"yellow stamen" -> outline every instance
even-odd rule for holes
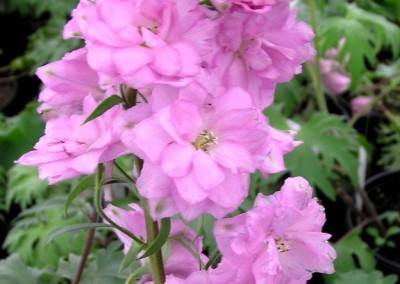
[[[214,134],[213,132],[205,130],[204,130],[199,134],[194,142],[192,142],[193,146],[198,150],[200,149],[206,152],[207,152],[209,148],[211,145],[215,145],[218,143],[218,139]]]

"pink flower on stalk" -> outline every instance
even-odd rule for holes
[[[196,101],[180,99],[163,108],[150,117],[137,124],[132,131],[134,144],[129,149],[145,160],[145,166],[138,187],[140,192],[147,198],[164,198],[168,196],[173,199],[179,212],[189,219],[194,218],[212,208],[214,203],[221,209],[210,213],[219,218],[237,208],[247,193],[248,174],[254,172],[264,161],[270,150],[267,144],[269,135],[268,128],[268,123],[262,113],[253,106],[250,95],[239,88],[233,88],[213,98],[211,97]],[[163,175],[157,175],[157,170],[161,170],[166,179],[165,184],[173,184],[162,191],[159,186],[153,186],[157,181],[150,181]],[[188,206],[198,209],[191,217],[186,210]],[[225,196],[231,192],[231,199]]]
[[[87,51],[84,47],[66,54],[62,59],[38,68],[36,74],[42,81],[45,87],[41,92],[38,101],[42,103],[39,110],[43,115],[46,120],[56,117],[63,114],[67,115],[76,114],[82,114],[82,108],[83,101],[86,96],[91,95],[95,100],[99,100],[108,94],[114,91],[113,87],[106,92],[98,87],[98,77],[96,72],[90,68],[87,62]]]
[[[114,107],[101,116],[83,125],[82,123],[97,105],[91,96],[87,96],[83,102],[83,114],[79,115],[72,115],[69,117],[62,115],[47,122],[44,136],[36,143],[34,150],[23,155],[16,162],[24,165],[37,166],[39,169],[39,178],[48,180],[52,184],[62,180],[78,176],[84,174],[89,175],[93,173],[99,163],[110,161],[126,153],[126,148],[121,144],[119,139],[112,129],[113,123],[120,112],[119,107]]]
[[[208,57],[209,66],[225,87],[239,86],[253,94],[255,103],[263,108],[271,104],[273,97],[273,91],[276,83],[289,81],[294,75],[301,72],[301,64],[313,57],[315,52],[311,42],[313,35],[311,28],[302,22],[295,22],[296,11],[290,11],[288,2],[284,1],[275,5],[268,11],[262,14],[232,12],[222,15],[219,21],[218,32],[216,37],[217,45],[213,54]]]
[[[272,127],[268,126],[269,136],[266,145],[268,154],[258,168],[265,178],[267,178],[269,174],[277,173],[285,170],[286,168],[284,162],[284,156],[295,149],[298,146],[302,144],[302,142],[293,140],[296,134],[296,131],[284,131],[278,130]]]
[[[118,83],[124,83],[136,89],[155,83],[165,83],[175,85],[183,85],[190,81],[198,72],[200,67],[202,54],[208,51],[209,45],[208,41],[214,37],[214,22],[206,18],[207,9],[194,0],[181,1],[135,0],[99,0],[95,1],[81,0],[79,5],[73,12],[73,19],[65,26],[64,37],[83,37],[87,43],[89,65],[100,73],[102,86]]]
[[[347,91],[350,85],[351,81],[350,76],[346,70],[345,65],[348,60],[348,57],[345,58],[343,63],[338,61],[339,54],[345,43],[344,39],[341,39],[338,44],[338,48],[330,48],[326,53],[325,57],[320,59],[320,70],[322,78],[322,82],[326,90],[331,93],[335,95],[340,95]]]
[[[199,270],[201,265],[206,263],[208,259],[202,252],[202,238],[197,236],[193,230],[178,219],[171,219],[170,244],[170,253],[164,260],[164,266],[166,275],[173,275],[180,278],[186,278],[192,273]],[[105,210],[106,215],[114,222],[120,226],[126,229],[145,241],[146,239],[146,230],[143,211],[137,204],[130,204],[130,210],[125,210],[109,204]],[[121,232],[117,230],[114,230],[124,245],[124,253],[128,252],[132,244],[132,239]],[[141,278],[140,283],[152,283],[150,274]],[[194,251],[198,256],[197,260],[186,248],[182,246],[180,242],[184,243]],[[143,260],[142,263],[144,263],[148,260]],[[202,263],[198,263],[200,259]]]
[[[338,59],[321,58],[320,63],[322,82],[326,90],[331,93],[335,95],[340,95],[347,91],[350,85],[351,80],[349,74],[345,71],[343,66],[336,60]]]
[[[354,115],[359,112],[361,112],[361,115],[368,115],[371,111],[373,106],[372,103],[373,99],[372,97],[364,96],[357,96],[357,97],[351,100],[351,104],[352,114]]]
[[[221,283],[269,283],[273,284],[294,283],[304,283],[311,278],[312,272],[334,273],[332,262],[336,257],[336,253],[327,241],[331,235],[320,232],[325,221],[324,209],[312,196],[312,190],[307,181],[300,177],[288,178],[280,191],[267,197],[260,194],[257,198],[253,209],[237,216],[217,221],[214,231],[218,247],[223,257],[222,261],[215,271],[209,272]]]

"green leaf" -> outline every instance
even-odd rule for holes
[[[208,214],[204,214],[203,227],[203,232],[204,240],[203,242],[206,250],[210,252],[211,252],[216,250],[217,246],[213,232],[214,225],[216,220],[213,216]]]
[[[400,227],[396,226],[392,226],[388,228],[386,233],[386,237],[388,237],[398,234],[400,234]]]
[[[123,99],[117,95],[112,95],[99,104],[96,108],[85,120],[82,124],[84,124],[100,116],[107,111],[113,107],[119,104],[123,103]]]
[[[37,267],[54,267],[57,265],[59,258],[72,252],[81,253],[84,240],[84,234],[78,233],[60,236],[47,246],[46,250],[45,240],[48,235],[55,230],[61,228],[82,223],[86,219],[76,211],[72,218],[63,219],[63,209],[64,199],[55,199],[49,200],[44,204],[39,204],[30,209],[24,211],[14,220],[12,230],[8,233],[3,245],[10,253],[18,253],[22,260],[29,265]],[[33,213],[27,214],[28,210]]]
[[[274,104],[271,106],[276,105],[280,107],[280,117],[283,114],[289,117],[294,113],[299,110],[299,107],[301,107],[303,102],[307,99],[307,92],[304,92],[304,89],[300,82],[295,77],[291,81],[284,83],[277,84],[275,94]],[[273,119],[270,123],[275,127],[277,127],[280,129],[287,129],[287,127],[281,128],[274,123]]]
[[[65,216],[67,216],[67,212],[70,205],[75,198],[82,192],[94,184],[94,176],[92,175],[93,176],[88,176],[86,177],[82,180],[79,183],[69,194],[65,203],[64,208],[64,212]]]
[[[382,125],[380,131],[380,135],[378,141],[381,145],[381,151],[382,155],[378,161],[378,164],[382,166],[387,170],[395,170],[400,168],[400,131],[394,123],[386,125]]]
[[[357,171],[358,163],[358,146],[359,144],[355,130],[343,122],[342,117],[336,115],[320,113],[313,113],[301,127],[295,139],[304,143],[286,156],[285,163],[292,175],[299,175],[305,177],[312,185],[316,185],[325,195],[331,199],[335,198],[335,194],[334,189],[329,179],[335,163],[339,164],[343,173],[347,175],[355,186],[358,187],[358,175]]]
[[[7,172],[8,179],[6,197],[6,207],[8,211],[12,203],[17,203],[22,209],[26,209],[34,200],[39,200],[43,199],[46,195],[48,191],[47,182],[43,181],[38,178],[38,171],[36,167],[31,167],[19,165],[15,165]]]
[[[112,229],[113,227],[107,224],[101,223],[85,223],[83,224],[79,224],[67,226],[60,228],[57,229],[51,232],[47,237],[45,241],[45,247],[57,237],[68,232],[70,232],[84,229],[99,228],[108,228]]]
[[[80,39],[72,39],[65,41],[62,37],[61,31],[73,8],[77,4],[77,0],[65,0],[61,1],[47,0],[20,0],[16,1],[12,0],[2,0],[7,4],[6,12],[16,11],[22,15],[27,16],[31,19],[36,18],[46,17],[46,21],[42,24],[40,28],[36,28],[33,34],[29,36],[29,41],[27,49],[24,54],[11,62],[10,66],[12,70],[26,70],[31,69],[32,73],[38,67],[59,59],[67,52],[78,48],[81,44]]]
[[[375,267],[375,259],[372,251],[366,243],[361,240],[360,236],[361,229],[358,227],[351,231],[343,238],[334,244],[337,254],[337,258],[335,262],[335,268],[337,272],[346,272],[357,268],[357,264],[353,258],[356,257],[361,268],[365,271],[372,271]]]
[[[290,172],[292,176],[301,176],[305,178],[309,181],[311,185],[315,186],[326,196],[331,200],[335,200],[336,196],[335,191],[331,183],[328,178],[328,174],[326,170],[321,165],[320,161],[312,150],[310,146],[311,145],[303,144],[299,146],[285,157],[285,164],[287,168]]]
[[[372,13],[360,8],[353,4],[354,5],[347,5],[347,17],[354,18],[364,23],[370,24],[375,31],[375,33],[383,37],[383,44],[390,47],[392,50],[394,58],[399,55],[400,47],[400,29],[396,24],[392,23],[382,16],[374,13]],[[382,48],[379,45],[378,48]]]
[[[385,277],[381,271],[376,270],[368,272],[358,269],[352,270],[347,272],[341,273],[337,273],[333,282],[333,284],[353,283],[372,284],[396,284],[398,277],[393,274]]]
[[[150,244],[148,246],[145,252],[139,259],[142,259],[151,255],[155,253],[160,250],[163,245],[165,244],[168,239],[170,231],[171,225],[171,223],[170,218],[165,218],[161,219],[161,224],[159,233],[156,239]]]
[[[48,200],[47,200],[40,204],[37,204],[34,206],[21,212],[18,216],[18,218],[22,218],[51,209],[55,209],[59,208],[64,205],[65,201],[63,198],[53,198]]]
[[[320,34],[321,42],[321,53],[333,47],[337,47],[339,40],[345,38],[344,44],[341,50],[339,57],[342,62],[346,62],[348,68],[351,74],[351,89],[355,90],[360,78],[367,69],[366,62],[373,68],[376,64],[376,54],[384,47],[388,47],[392,50],[394,59],[397,57],[400,51],[400,28],[396,25],[390,22],[380,15],[372,13],[358,7],[354,4],[345,4],[346,15],[338,17],[331,17],[322,22]]]
[[[36,111],[37,103],[29,103],[23,111],[16,116],[12,117],[5,117],[0,114],[0,150],[0,163],[6,171],[13,165],[15,160],[16,160],[24,153],[32,149],[34,145],[43,133],[44,129],[44,125],[42,119]]]
[[[137,243],[132,241],[131,246],[126,254],[123,259],[120,266],[119,271],[120,272],[121,272],[135,261],[137,260],[137,256],[141,249]]]
[[[122,251],[120,242],[113,242],[105,249],[100,249],[96,251],[94,255],[90,255],[89,260],[83,272],[81,279],[80,284],[122,284],[129,274],[128,270],[118,273],[119,266],[124,256]],[[61,259],[59,263],[59,267],[56,273],[67,279],[73,280],[80,261],[81,256],[70,254],[68,260]],[[136,269],[140,266],[137,266],[132,269]]]
[[[285,117],[282,115],[283,111],[283,104],[274,104],[266,108],[263,112],[264,114],[268,119],[271,125],[272,126],[279,129],[286,130],[289,128],[286,121]]]
[[[40,275],[44,274],[44,270],[40,270],[29,267],[24,263],[21,260],[18,255],[12,254],[6,259],[0,261],[0,284],[22,284],[20,283],[29,284],[43,284],[49,282],[40,279]]]

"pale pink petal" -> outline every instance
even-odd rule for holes
[[[225,178],[225,175],[222,169],[211,159],[209,155],[202,151],[199,150],[195,152],[193,159],[193,168],[196,178],[201,186],[205,189],[209,190],[221,184]]]
[[[173,177],[181,177],[187,175],[192,168],[192,158],[195,151],[194,147],[191,145],[179,145],[174,143],[169,145],[164,149],[163,157],[161,162],[161,166],[163,170],[168,176]]]

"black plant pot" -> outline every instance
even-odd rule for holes
[[[366,190],[370,199],[375,206],[378,215],[389,211],[400,212],[400,170],[395,170],[397,171],[385,172],[373,176],[366,181]],[[375,257],[377,261],[377,268],[388,274],[394,273],[400,275],[400,234],[396,234],[392,239],[396,245],[395,249],[384,246],[378,249],[375,254]],[[349,207],[346,216],[346,222],[349,229],[354,228],[357,224],[357,220]],[[374,248],[374,242],[372,237],[366,233],[363,233],[361,237]],[[400,221],[395,225],[400,226]]]

